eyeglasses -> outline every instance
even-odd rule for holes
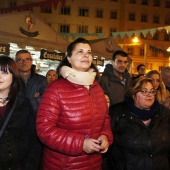
[[[152,95],[156,95],[156,92],[158,91],[154,90],[149,90],[151,91],[146,90],[142,90],[140,91],[143,95],[144,96],[148,96],[149,94]]]
[[[24,63],[24,62],[28,63],[32,61],[32,59],[31,58],[27,58],[23,59],[24,58],[20,58],[15,61],[18,62],[20,64]]]

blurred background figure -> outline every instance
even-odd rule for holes
[[[31,70],[33,73],[37,73],[36,65],[34,64],[31,65]]]
[[[151,78],[153,81],[153,85],[155,90],[157,90],[156,97],[156,98],[158,101],[160,103],[164,105],[169,108],[170,108],[170,95],[168,89],[167,91],[164,83],[165,82],[163,82],[161,74],[156,70],[153,70],[149,71],[146,75],[146,77]]]
[[[153,80],[150,78],[142,78],[136,80],[132,85],[129,90],[125,98],[125,102],[110,107],[111,124],[113,133],[115,137],[113,145],[111,148],[110,164],[111,166],[110,170],[151,170],[155,169],[160,170],[166,170],[170,169],[169,159],[170,147],[170,135],[169,131],[170,127],[170,110],[164,106],[159,103],[156,99],[156,90],[154,89]]]
[[[49,70],[48,71],[46,74],[47,83],[49,84],[50,83],[57,79],[57,74],[55,70],[51,69]]]
[[[0,170],[38,170],[39,162],[39,156],[41,153],[37,148],[37,144],[39,144],[38,139],[36,135],[35,122],[35,115],[32,108],[29,100],[23,97],[19,96],[20,80],[20,76],[19,71],[15,62],[11,57],[1,56],[0,59]]]
[[[138,76],[139,75],[145,75],[146,73],[146,66],[143,64],[139,64],[137,67]]]
[[[167,90],[170,92],[170,66],[163,68],[161,73],[163,81],[165,85]]]

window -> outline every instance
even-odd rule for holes
[[[115,28],[110,28],[110,36],[112,36],[112,32],[116,32],[118,30]]]
[[[129,3],[134,4],[136,4],[136,0],[129,0]]]
[[[129,13],[129,21],[135,21],[135,14],[133,13]]]
[[[141,4],[144,5],[148,5],[148,0],[141,0]]]
[[[144,56],[144,48],[141,48],[140,51],[140,56]]]
[[[60,25],[60,33],[69,33],[69,28],[70,30],[69,26],[70,25]]]
[[[170,8],[170,0],[167,0],[166,3],[166,8]]]
[[[42,7],[41,10],[42,13],[52,13],[52,7]]]
[[[82,26],[78,26],[78,33],[88,33],[88,26],[80,25]]]
[[[117,19],[117,11],[111,11],[110,16],[111,19]]]
[[[113,2],[118,2],[118,0],[110,0]]]
[[[158,33],[155,33],[153,36],[153,40],[158,40]]]
[[[129,47],[128,48],[128,53],[129,55],[133,55],[133,48]]]
[[[103,28],[99,26],[97,28],[96,26],[96,31],[94,32],[98,33],[102,33]]]
[[[147,15],[143,15],[145,14],[141,15],[141,22],[147,22],[148,18]]]
[[[169,41],[170,39],[170,38],[169,34],[165,34],[164,36],[164,40],[167,41]]]
[[[17,1],[15,0],[11,0],[9,3],[9,7],[11,8],[15,8],[17,5]]]
[[[166,16],[165,19],[165,23],[166,25],[170,25],[170,16]]]
[[[158,16],[153,16],[153,23],[157,23],[157,25],[160,21],[160,17]]]
[[[89,9],[87,8],[80,8],[79,11],[79,16],[88,16],[89,14]]]
[[[96,17],[99,18],[103,18],[103,10],[101,9],[97,9],[96,12]]]
[[[70,15],[70,7],[61,7],[60,12],[60,14],[66,15]]]
[[[154,0],[153,4],[154,3],[153,5],[156,7],[160,7],[160,0]]]

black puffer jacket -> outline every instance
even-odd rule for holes
[[[110,149],[113,155],[109,158],[112,165],[111,169],[118,170],[169,170],[170,168],[169,161],[169,157],[168,157],[170,149],[170,110],[169,110],[161,105],[154,115],[155,115],[148,127],[135,115],[132,114],[128,109],[125,103],[121,103],[111,107],[110,110],[112,130],[114,134],[115,138],[114,144]]]
[[[41,152],[41,148],[39,145],[38,138],[36,137],[35,120],[35,113],[34,113],[30,104],[28,100],[26,100],[23,98],[19,97],[15,108],[8,123],[4,132],[0,138],[0,170],[7,170],[11,169],[12,170],[38,170],[39,160],[39,159]],[[0,115],[0,128],[2,127],[3,123],[2,117]],[[10,109],[8,109],[6,115],[8,114]]]

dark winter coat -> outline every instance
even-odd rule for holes
[[[41,148],[39,148],[38,139],[36,136],[35,121],[35,113],[34,113],[30,104],[28,100],[26,100],[23,98],[19,97],[16,106],[8,123],[4,132],[0,138],[0,170],[38,170],[39,159],[41,151]],[[3,121],[1,116],[0,119],[0,123],[1,121],[0,128],[1,128],[3,124],[2,123]],[[9,112],[9,110],[12,108],[8,108],[6,114],[5,118]]]
[[[107,136],[110,144],[111,144],[113,139],[111,130],[110,125],[110,118],[108,112],[106,101],[104,94],[100,86],[96,81],[91,85],[89,90],[82,85],[79,85],[72,83],[65,79],[61,78],[56,81],[51,83],[47,88],[45,92],[42,97],[39,108],[37,118],[37,133],[42,142],[45,144],[42,163],[43,170],[101,170],[102,159],[100,153],[86,154],[88,153],[83,152],[83,144],[86,137],[97,139],[102,134]]]
[[[116,76],[114,74],[113,70],[113,66],[111,64],[107,64],[105,69],[100,79],[99,83],[104,91],[104,93],[108,95],[110,99],[110,105],[112,106],[114,104],[119,103],[124,101],[124,96],[126,92],[130,86],[131,82],[131,77],[127,70],[124,72],[123,77],[125,84]]]
[[[121,103],[111,107],[110,110],[112,130],[114,134],[115,138],[114,144],[111,149],[112,155],[110,161],[113,164],[111,169],[118,170],[170,170],[169,158],[168,156],[170,152],[170,110],[161,105],[160,105],[158,110],[155,112],[154,116],[151,121],[148,127],[135,115],[130,112],[125,103]]]
[[[25,97],[29,99],[31,103],[35,113],[37,113],[38,108],[40,100],[41,97],[46,88],[47,84],[46,77],[43,76],[32,72],[29,78],[28,79],[27,83],[25,84],[24,80],[21,77],[21,82],[20,95]],[[40,93],[39,97],[34,97],[35,93],[36,93],[38,92]]]

